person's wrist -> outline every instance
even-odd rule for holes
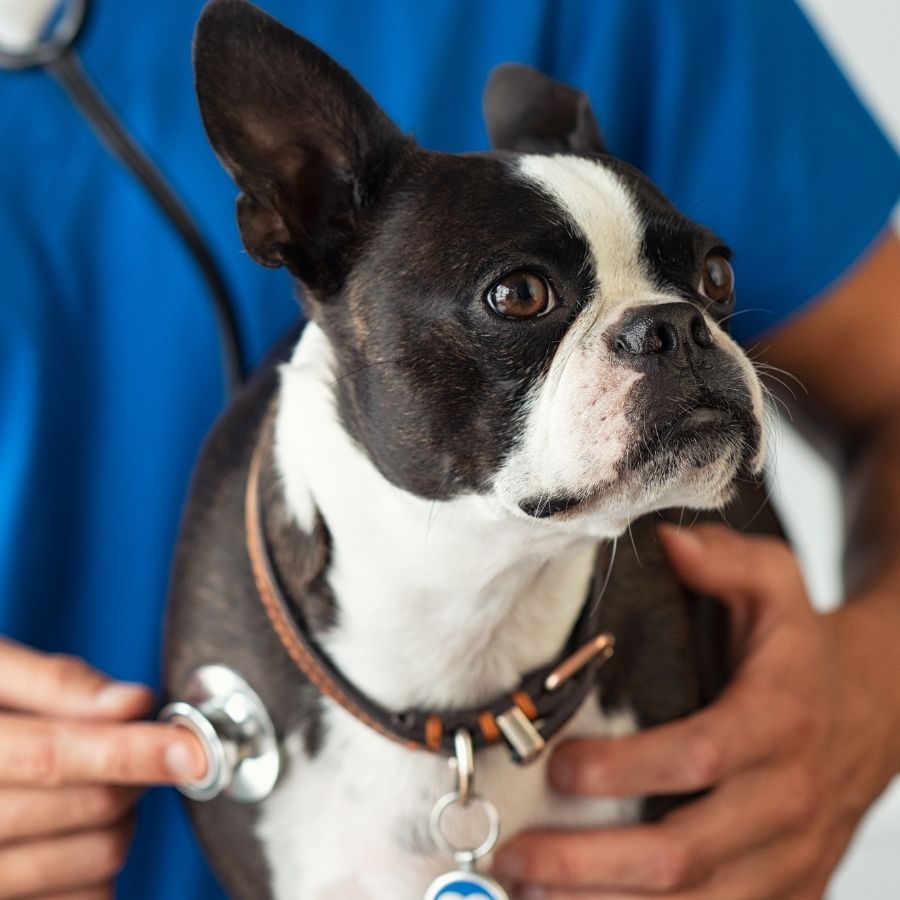
[[[844,719],[838,738],[854,739],[865,735],[870,747],[869,759],[873,764],[871,769],[874,779],[872,800],[900,770],[900,646],[900,596],[893,596],[892,592],[874,590],[851,597],[841,608],[823,617],[832,634],[839,672],[839,713]]]

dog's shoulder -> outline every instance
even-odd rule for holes
[[[296,332],[272,352],[208,435],[196,467],[184,512],[172,573],[166,631],[166,687],[169,694],[178,695],[193,668],[227,659],[244,674],[270,708],[292,710],[292,722],[278,723],[295,728],[294,712],[302,719],[310,710],[300,709],[295,701],[283,702],[285,692],[296,690],[301,677],[283,650],[260,603],[246,546],[244,511],[250,461],[258,445],[267,450],[272,439],[271,427],[279,396],[279,367],[297,341]],[[306,601],[309,593],[313,627],[327,625],[330,608],[325,598],[315,596],[316,578],[328,561],[327,538],[319,533],[306,537],[292,532],[289,540],[284,540],[284,529],[298,530],[284,511],[278,483],[267,463],[259,484],[265,510],[265,529],[276,569],[290,579],[305,575],[308,590],[287,592]],[[285,545],[291,549],[290,560],[282,559]],[[305,605],[303,615],[311,618]]]

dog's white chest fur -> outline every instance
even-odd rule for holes
[[[332,534],[334,551],[328,578],[339,603],[338,623],[322,642],[343,673],[379,702],[393,709],[475,706],[515,687],[521,675],[558,655],[589,591],[596,550],[595,540],[561,533],[528,521],[513,521],[484,497],[464,497],[441,504],[423,500],[387,483],[336,420],[330,386],[330,347],[321,332],[311,324],[290,364],[283,370],[280,412],[275,431],[275,453],[289,508],[300,524],[309,526],[314,508],[320,510]],[[446,760],[423,751],[410,751],[374,733],[328,701],[323,715],[323,744],[314,758],[307,758],[298,734],[285,741],[286,772],[272,796],[262,806],[257,831],[270,864],[276,897],[394,900],[419,897],[431,879],[453,865],[435,849],[428,832],[428,817],[435,800],[453,787]],[[568,800],[552,794],[546,784],[546,755],[529,767],[516,766],[499,746],[477,754],[477,787],[499,807],[504,836],[533,825],[582,825],[634,820],[637,802]],[[622,734],[635,729],[628,713],[604,718],[592,694],[567,733]],[[371,516],[360,516],[360,507],[377,510],[381,528],[371,529]]]
[[[452,776],[444,759],[422,751],[410,751],[373,733],[342,710],[331,706],[325,718],[326,741],[315,760],[306,758],[297,735],[286,741],[286,773],[274,794],[265,802],[257,830],[272,869],[274,895],[281,900],[408,900],[421,897],[428,882],[454,865],[435,851],[428,832],[428,817],[435,799],[452,788]],[[639,810],[637,801],[571,799],[552,794],[546,782],[547,753],[527,768],[513,764],[503,746],[479,752],[477,760],[477,787],[499,807],[504,838],[533,826],[587,826],[636,821]],[[634,720],[627,713],[605,718],[591,698],[567,730],[566,735],[620,735],[634,731]],[[483,835],[474,834],[471,839],[477,843]]]

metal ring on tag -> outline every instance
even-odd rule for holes
[[[462,802],[459,792],[454,791],[440,797],[433,808],[430,816],[429,825],[432,837],[437,846],[461,863],[472,863],[490,853],[496,845],[500,834],[500,820],[497,808],[491,801],[479,794],[470,791],[468,803],[480,803],[488,820],[488,833],[484,840],[475,847],[463,847],[455,845],[444,836],[442,829],[442,822],[445,812],[453,805]]]
[[[455,732],[454,739],[455,756],[453,760],[455,764],[457,791],[462,805],[466,806],[474,792],[474,770],[475,766],[473,742],[468,729],[460,728]]]

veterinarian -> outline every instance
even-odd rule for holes
[[[499,61],[519,58],[590,92],[613,151],[644,169],[685,212],[725,235],[735,250],[741,308],[732,329],[762,359],[799,375],[845,453],[850,518],[846,606],[831,616],[812,612],[794,557],[785,546],[708,526],[662,537],[675,569],[691,587],[721,596],[733,613],[736,679],[716,705],[684,721],[615,742],[571,741],[555,751],[550,773],[557,790],[578,795],[712,791],[653,826],[572,834],[538,833],[515,836],[497,856],[496,871],[546,897],[810,898],[820,896],[861,815],[900,769],[900,241],[885,227],[900,192],[900,161],[852,93],[797,6],[776,0],[668,2],[479,3],[306,4],[267,0],[262,5],[349,65],[393,117],[428,146],[460,151],[485,146],[483,127],[474,114],[488,70]],[[216,897],[173,791],[151,791],[141,802],[131,845],[140,788],[200,776],[204,764],[196,745],[178,729],[141,721],[153,708],[158,674],[160,624],[179,511],[201,438],[225,402],[220,349],[207,283],[176,231],[131,173],[113,161],[54,78],[36,67],[0,75],[0,633],[17,640],[0,645],[0,896],[105,898],[132,845],[118,892],[127,899]],[[201,0],[136,5],[97,0],[76,47],[88,72],[194,216],[233,293],[243,356],[254,364],[297,317],[286,276],[262,270],[241,253],[231,217],[235,191],[209,152],[194,104],[188,47]],[[0,0],[0,48],[31,42],[55,11],[56,0]]]

